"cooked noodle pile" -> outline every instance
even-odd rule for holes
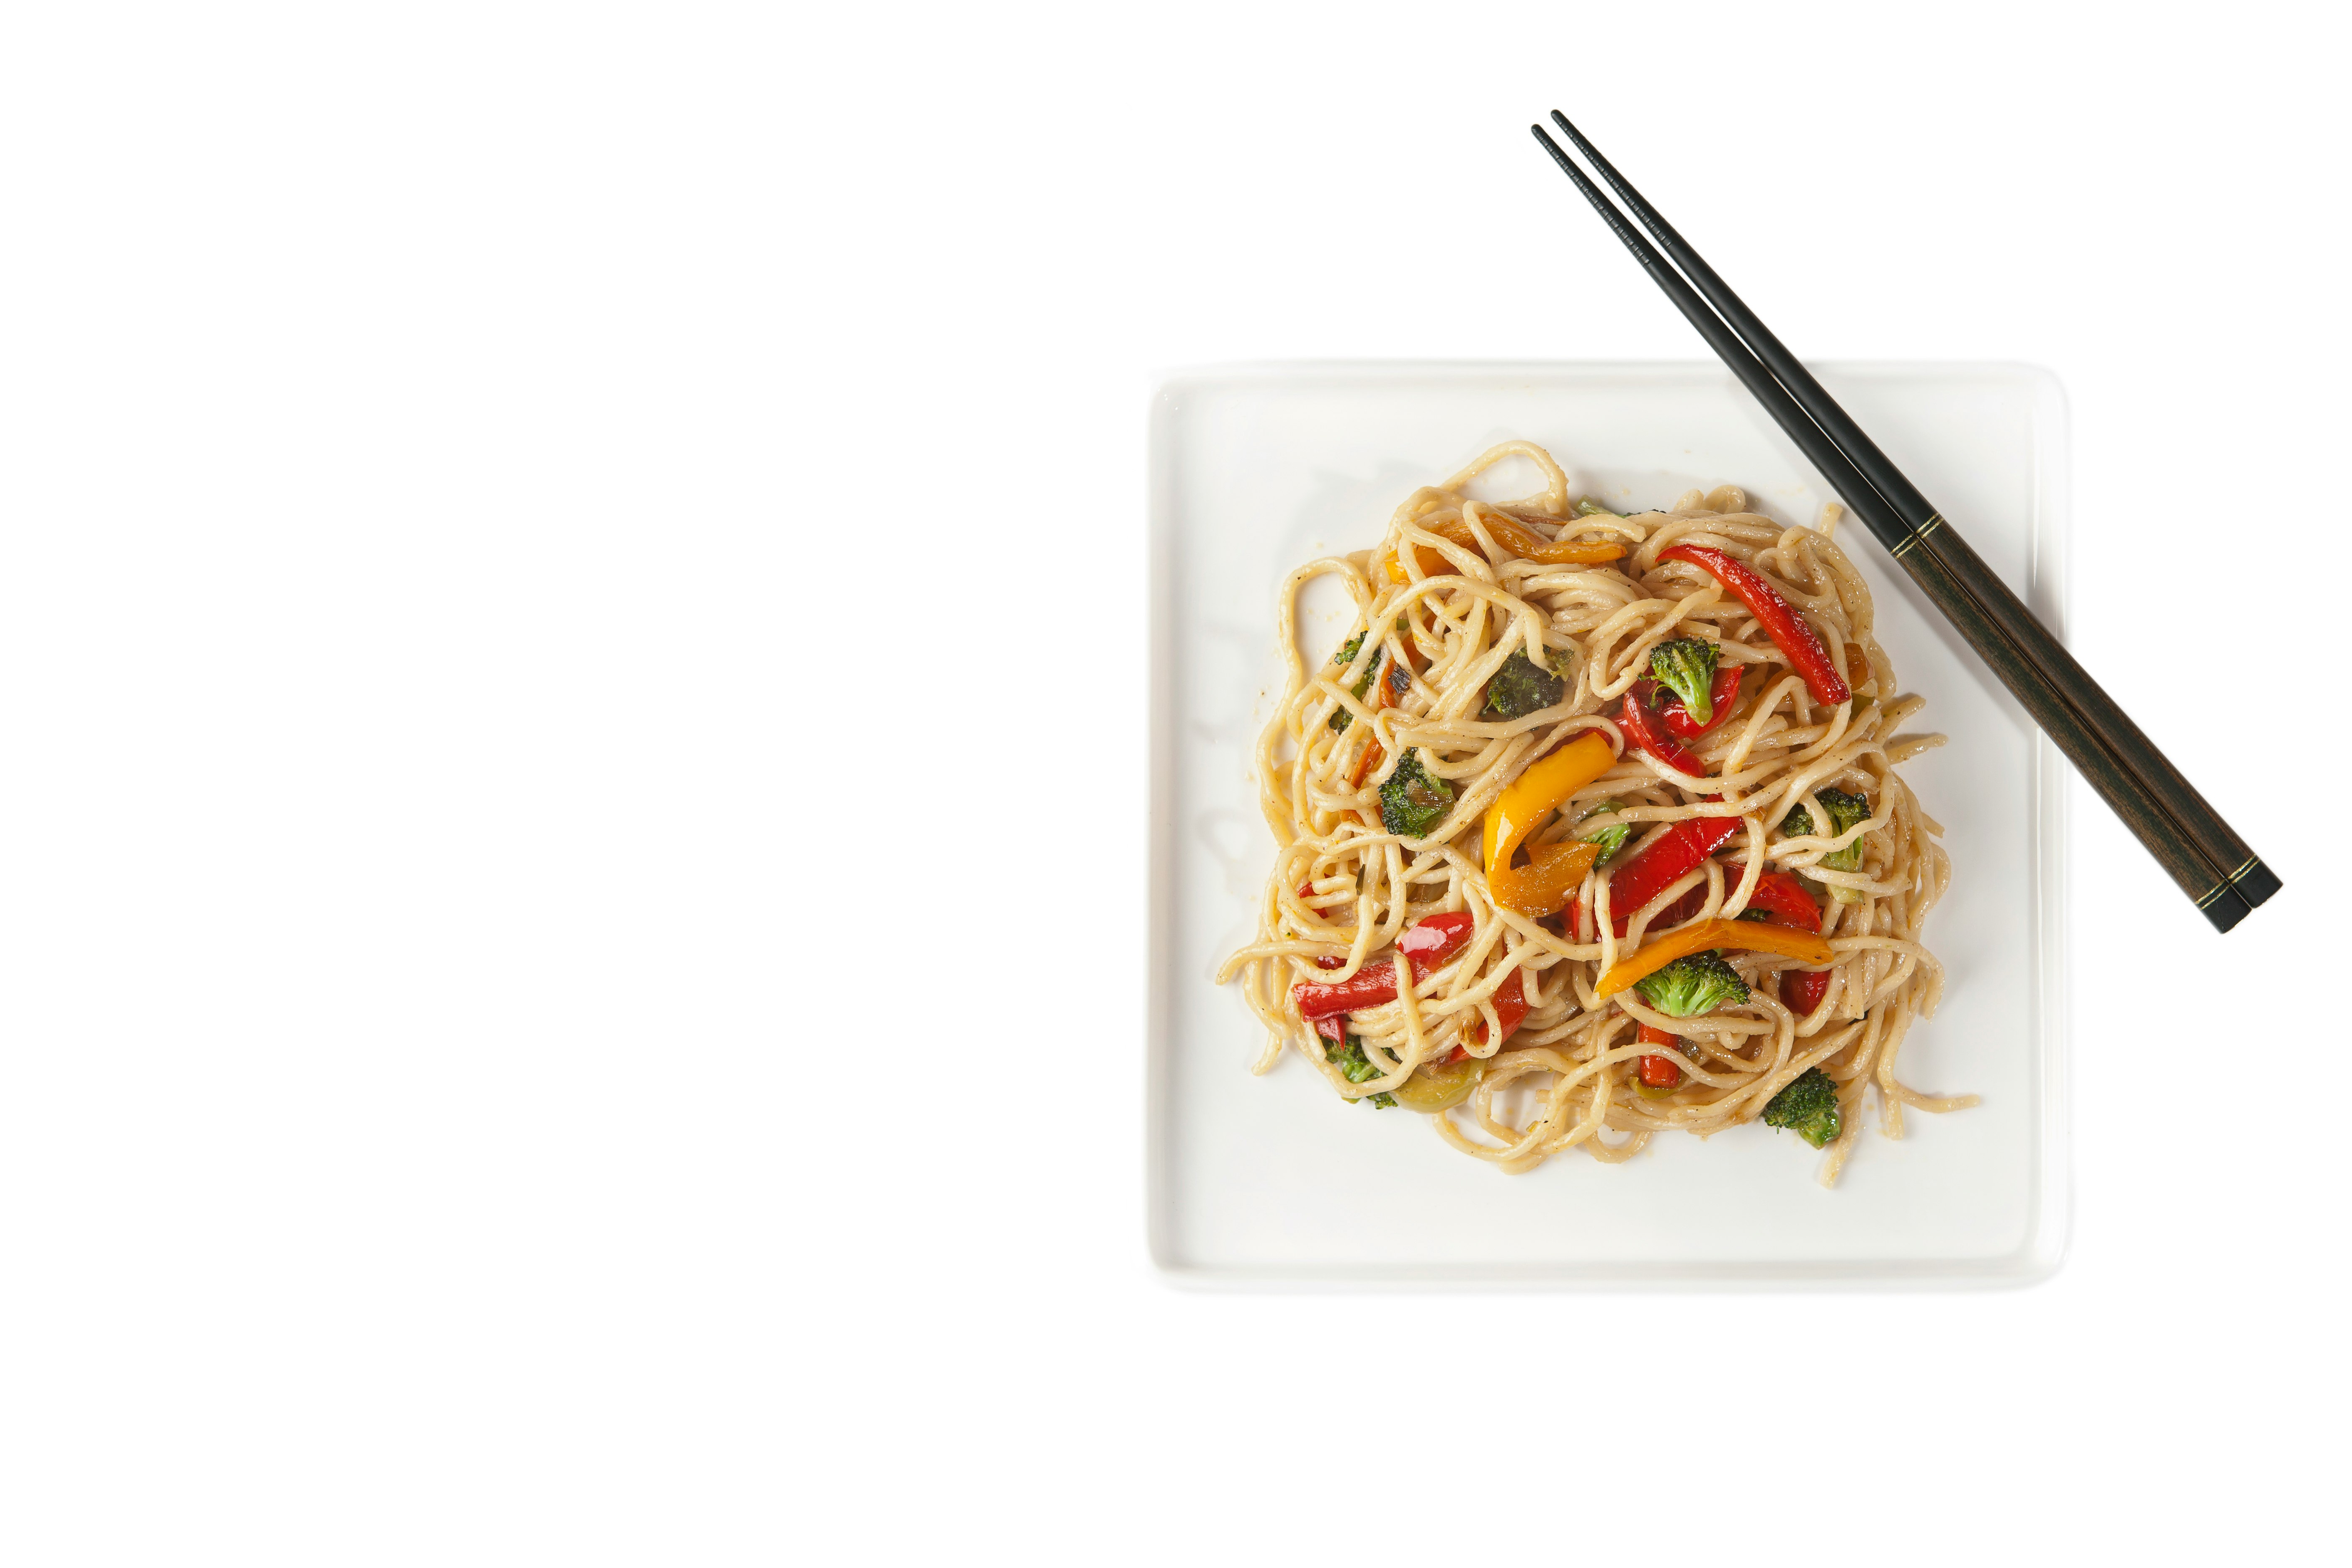
[[[1904,1106],[1947,1111],[1976,1101],[1916,1093],[1895,1077],[1899,1049],[1915,1020],[1934,1013],[1943,975],[1920,931],[1949,878],[1939,833],[1895,768],[1943,738],[1896,733],[1922,700],[1898,696],[1865,585],[1833,540],[1834,507],[1819,528],[1786,527],[1749,510],[1737,488],[1686,493],[1665,510],[1624,517],[1571,499],[1567,476],[1542,447],[1514,441],[1403,501],[1378,549],[1304,563],[1282,585],[1277,620],[1288,688],[1255,753],[1263,811],[1280,847],[1263,895],[1256,937],[1224,964],[1270,1032],[1256,1072],[1294,1045],[1347,1100],[1401,1095],[1431,1118],[1456,1149],[1517,1173],[1573,1146],[1612,1163],[1631,1157],[1658,1131],[1706,1134],[1749,1120],[1816,1066],[1834,1086],[1838,1113],[1820,1178],[1833,1184],[1859,1131],[1861,1101],[1874,1084],[1884,1133],[1901,1137]],[[1635,988],[1596,996],[1600,976],[1645,944],[1691,922],[1741,917],[1768,872],[1788,874],[1819,900],[1830,978],[1788,990],[1815,1003],[1801,1016],[1782,1001],[1782,971],[1822,967],[1770,952],[1722,949],[1747,997],[1693,1016],[1663,1015]],[[1614,760],[1534,827],[1523,853],[1591,835],[1596,822],[1632,826],[1558,914],[1538,917],[1497,904],[1481,858],[1484,816],[1523,772],[1587,731],[1604,739]],[[1740,675],[1730,713],[1687,743],[1709,776],[1693,789],[1632,743],[1622,704],[1652,672],[1653,650],[1676,637],[1712,643],[1717,668]],[[1750,608],[1704,569],[1660,552],[1694,544],[1723,552],[1759,573],[1811,626],[1853,696],[1825,707]],[[1441,913],[1469,935],[1437,965],[1412,963],[1389,999],[1345,1016],[1349,1059],[1302,1014],[1295,986],[1340,984],[1394,957],[1400,935]],[[1612,906],[1611,881],[1681,821],[1737,817],[1727,842],[1633,910]],[[1296,644],[1296,595],[1321,574],[1338,576],[1358,604],[1343,659],[1310,668]],[[1474,477],[1514,455],[1533,461],[1549,480],[1539,495],[1494,507],[1465,496]],[[1496,718],[1488,685],[1529,667],[1557,675],[1557,700],[1517,717]],[[1402,789],[1416,766],[1438,782],[1412,798],[1443,816],[1417,836],[1384,824],[1382,785]],[[1868,819],[1841,832],[1821,794],[1868,802]],[[1570,542],[1623,546],[1613,563],[1576,564]],[[1465,1095],[1413,1094],[1417,1083],[1474,1083]],[[1643,1024],[1675,1037],[1667,1048],[1636,1039]],[[1549,562],[1526,555],[1530,539],[1550,543]]]

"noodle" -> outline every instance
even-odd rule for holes
[[[1897,732],[1922,703],[1896,693],[1866,586],[1832,538],[1839,509],[1826,507],[1819,528],[1785,527],[1752,510],[1736,487],[1685,493],[1669,510],[1626,517],[1570,502],[1567,475],[1541,447],[1512,441],[1400,505],[1378,550],[1307,562],[1283,583],[1276,614],[1287,687],[1255,752],[1262,811],[1278,846],[1252,940],[1223,966],[1269,1032],[1254,1070],[1265,1073],[1293,1046],[1347,1099],[1415,1104],[1455,1149],[1517,1173],[1572,1147],[1610,1163],[1631,1158],[1657,1132],[1710,1133],[1760,1117],[1780,1092],[1815,1068],[1834,1086],[1838,1114],[1820,1176],[1833,1184],[1859,1134],[1863,1100],[1874,1090],[1885,1135],[1901,1137],[1904,1107],[1941,1112],[1976,1100],[1917,1093],[1894,1076],[1911,1024],[1935,1012],[1943,973],[1921,931],[1949,880],[1948,857],[1895,764],[1944,739]],[[1818,900],[1831,957],[1825,988],[1802,1017],[1783,1003],[1781,974],[1819,965],[1727,944],[1720,951],[1748,995],[1691,1016],[1662,1014],[1639,987],[1600,996],[1601,975],[1649,943],[1701,920],[1783,919],[1756,900],[1769,872],[1785,910],[1791,871]],[[1529,855],[1593,834],[1593,820],[1630,829],[1554,916],[1497,903],[1479,837],[1488,810],[1530,766],[1585,733],[1607,742],[1612,760],[1518,841]],[[1713,646],[1707,669],[1738,672],[1735,706],[1685,743],[1708,776],[1681,773],[1633,744],[1621,703],[1642,699],[1660,645],[1693,637]],[[1675,545],[1717,550],[1759,574],[1813,630],[1852,697],[1829,706],[1749,605],[1692,561],[1659,559]],[[1297,647],[1297,594],[1319,576],[1336,576],[1355,600],[1354,640],[1331,664],[1310,668]],[[1613,876],[1694,821],[1729,835],[1707,858],[1625,910],[1612,899]],[[1543,490],[1499,507],[1468,498],[1465,487],[1489,467],[1517,456],[1542,470]],[[1373,983],[1392,982],[1318,1034],[1293,987]],[[1414,789],[1418,768],[1442,816],[1417,835],[1389,829],[1382,792]],[[1532,665],[1548,705],[1510,718],[1488,689]],[[1441,914],[1460,946],[1427,962],[1397,947],[1410,928]],[[1862,799],[1868,819],[1841,825],[1823,802]],[[1575,561],[1577,542],[1623,547],[1614,562]],[[1677,1037],[1673,1055],[1639,1034],[1644,1024]]]

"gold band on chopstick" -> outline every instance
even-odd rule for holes
[[[2208,908],[2260,864],[2259,856],[2249,858],[2196,902],[2196,907],[2202,911]]]
[[[1907,536],[1905,540],[1891,551],[1891,555],[1897,560],[1945,522],[1940,512],[1937,512]]]

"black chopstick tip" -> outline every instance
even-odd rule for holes
[[[2233,894],[2218,899],[2204,908],[2202,911],[2218,933],[2228,933],[2251,912],[2250,905]]]
[[[2250,908],[2258,907],[2280,889],[2283,881],[2265,864],[2257,859],[2231,879],[2234,888]]]

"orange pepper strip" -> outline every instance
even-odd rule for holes
[[[1545,845],[1532,851],[1528,868],[1512,868],[1511,861],[1519,847],[1546,814],[1566,802],[1575,792],[1608,771],[1616,757],[1600,733],[1587,731],[1523,771],[1489,808],[1484,823],[1484,858],[1490,894],[1498,904],[1536,919],[1557,912],[1590,870],[1599,847],[1581,841]]]
[[[1581,564],[1602,563],[1622,558],[1627,552],[1625,545],[1617,542],[1561,540],[1547,542],[1521,530],[1514,530],[1525,542],[1512,543],[1511,548],[1525,558],[1547,564]],[[1500,543],[1505,542],[1501,531],[1489,528]]]
[[[1819,935],[1774,923],[1715,919],[1686,926],[1646,944],[1603,973],[1594,992],[1601,999],[1618,993],[1674,961],[1701,952],[1717,949],[1759,951],[1790,957],[1813,965],[1827,965],[1834,958],[1826,940]]]
[[[1626,552],[1624,545],[1610,542],[1567,541],[1547,542],[1502,511],[1489,510],[1482,517],[1492,538],[1508,554],[1547,563],[1600,563],[1621,559]],[[1430,530],[1450,542],[1475,550],[1478,546],[1466,521],[1456,517]],[[1423,575],[1442,575],[1454,571],[1452,563],[1435,551],[1421,549],[1416,555]],[[1403,583],[1407,576],[1393,552],[1384,559],[1387,573],[1391,582]]]
[[[1530,852],[1529,864],[1523,868],[1512,868],[1488,876],[1490,894],[1497,904],[1536,919],[1559,912],[1578,889],[1597,857],[1599,846],[1582,840],[1540,846]]]
[[[1528,558],[1545,563],[1593,564],[1610,562],[1622,558],[1626,552],[1625,547],[1619,543],[1596,542],[1558,542],[1527,553]]]

